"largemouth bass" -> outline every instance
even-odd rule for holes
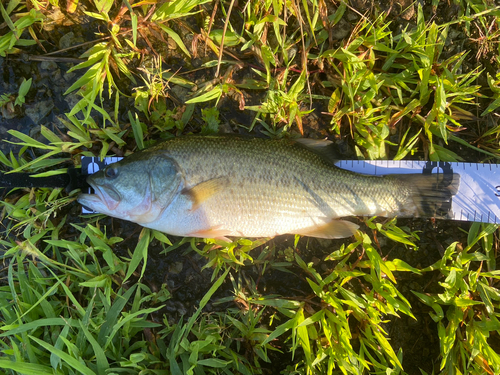
[[[245,138],[221,136],[186,136],[172,139],[127,157],[88,177],[87,181],[95,190],[96,194],[81,194],[78,199],[81,204],[95,211],[132,222],[173,235],[212,238],[225,238],[229,236],[256,237],[272,237],[280,234],[289,233],[324,238],[341,238],[351,236],[359,227],[352,222],[339,219],[348,216],[425,217],[446,217],[451,206],[450,202],[459,185],[459,175],[448,176],[415,174],[405,175],[367,176],[337,168],[328,155],[329,141]]]

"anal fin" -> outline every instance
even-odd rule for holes
[[[357,230],[359,226],[351,222],[343,220],[333,220],[322,225],[318,225],[294,231],[295,234],[298,234],[313,237],[329,239],[333,239],[344,238],[352,236]]]

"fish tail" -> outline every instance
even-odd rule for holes
[[[396,175],[391,175],[391,177],[402,181],[409,187],[410,195],[408,201],[408,205],[399,216],[414,217],[429,217],[448,219],[453,218],[452,205],[452,197],[457,194],[460,183],[460,174],[418,174]]]

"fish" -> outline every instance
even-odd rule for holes
[[[270,139],[229,136],[199,136],[193,135],[173,138],[141,151],[136,152],[88,177],[86,182],[95,189],[95,194],[81,194],[78,198],[79,203],[96,212],[137,223],[143,226],[176,236],[225,239],[232,237],[264,238],[285,234],[293,234],[330,239],[344,238],[353,235],[360,226],[347,219],[353,216],[418,217],[448,218],[451,214],[451,202],[459,187],[460,175],[416,174],[373,176],[356,173],[336,167],[331,152],[333,142],[326,140],[300,139]]]

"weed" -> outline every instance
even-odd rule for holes
[[[263,373],[315,374],[500,373],[499,345],[498,226],[474,224],[464,235],[455,222],[402,225],[403,221],[368,219],[353,239],[342,243],[286,236],[272,240],[238,238],[229,243],[215,239],[171,238],[155,230],[121,231],[122,223],[109,222],[100,215],[77,217],[76,191],[67,194],[61,189],[16,189],[1,195],[0,344],[0,367],[7,373],[250,374]],[[234,112],[247,111],[249,120],[239,126],[272,137],[291,137],[297,133],[348,141],[359,158],[375,159],[496,160],[500,154],[498,116],[500,85],[498,49],[499,10],[486,1],[425,2],[407,6],[411,19],[404,21],[381,3],[363,10],[363,2],[286,1],[211,2],[207,0],[144,2],[97,0],[84,4],[74,0],[65,5],[67,14],[80,13],[92,26],[77,24],[100,38],[87,44],[84,61],[68,70],[80,77],[62,91],[79,93],[79,102],[60,120],[61,128],[40,126],[40,138],[24,134],[25,129],[9,130],[19,151],[0,154],[1,169],[47,176],[66,173],[69,166],[79,166],[81,156],[124,154],[148,147],[158,139],[189,133],[216,134]],[[58,45],[42,28],[46,16],[60,11],[58,1],[11,0],[0,5],[4,23],[0,25],[0,56],[11,58]],[[147,271],[148,261],[161,259],[167,253],[202,261],[197,273],[209,268],[212,277],[207,285],[188,285],[195,296],[184,301],[194,313],[174,319],[168,308],[179,290],[170,282],[178,276],[161,269],[162,280],[157,286]],[[411,354],[398,347],[390,330],[391,320],[404,318],[412,320],[439,342],[439,351],[408,365]],[[23,112],[38,81],[35,74],[0,96],[2,114]],[[419,321],[416,304],[424,305],[437,328]],[[418,263],[389,256],[398,248],[420,257]],[[436,256],[439,246],[444,248],[439,260],[426,268],[419,263],[428,256]],[[408,279],[428,285],[418,291]],[[318,119],[316,129],[310,124],[314,114]]]
[[[440,370],[447,372],[458,371],[465,373],[481,372],[486,373],[497,373],[500,369],[500,357],[488,341],[489,336],[499,330],[500,326],[498,320],[499,297],[498,289],[493,286],[499,277],[493,252],[493,235],[498,227],[494,225],[482,225],[474,222],[468,235],[468,245],[462,249],[455,241],[447,248],[443,257],[440,261],[421,271],[438,270],[446,278],[439,284],[444,288],[444,292],[439,294],[425,294],[414,292],[422,301],[434,310],[429,314],[438,325],[438,332],[441,345],[441,357]],[[482,244],[483,253],[476,249],[478,242]],[[479,262],[479,267],[473,267],[474,262]]]

